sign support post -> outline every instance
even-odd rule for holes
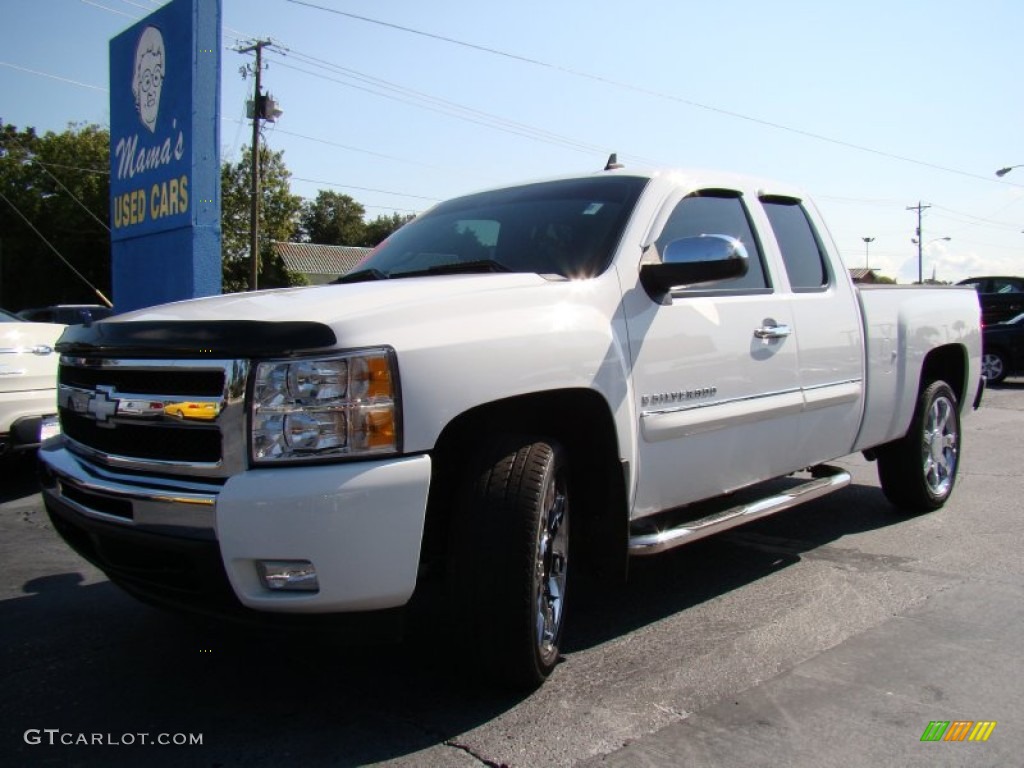
[[[221,293],[221,255],[220,128],[221,0],[173,0],[110,41],[111,185],[111,226],[113,298],[116,311],[122,312],[177,300]]]

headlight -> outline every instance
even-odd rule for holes
[[[286,462],[393,453],[399,451],[400,435],[396,367],[391,349],[377,348],[323,358],[264,362],[257,364],[251,412],[252,423],[251,452],[254,463]]]

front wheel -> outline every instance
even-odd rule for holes
[[[878,451],[878,473],[882,490],[891,503],[904,510],[913,512],[928,511],[941,508],[952,493],[958,471],[961,436],[959,414],[956,397],[951,388],[944,381],[935,381],[920,393],[910,428],[905,437],[885,446]]]
[[[511,439],[496,443],[466,481],[454,524],[450,559],[451,597],[465,640],[469,640],[486,673],[516,688],[535,687],[545,680],[557,664],[564,619],[569,557],[570,510],[567,458],[561,445],[547,440]]]

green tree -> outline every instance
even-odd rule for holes
[[[297,231],[302,204],[301,197],[291,194],[289,180],[291,175],[284,163],[282,151],[275,152],[264,146],[260,146],[260,170],[259,257],[258,288],[284,287],[308,283],[303,275],[289,271],[273,250],[272,241],[288,241],[293,239]],[[250,271],[251,152],[244,148],[241,159],[235,163],[225,161],[222,165],[222,247],[223,291],[227,293],[247,290]]]
[[[0,192],[6,200],[0,198],[0,304],[13,311],[30,306],[55,303],[98,303],[98,296],[43,242],[43,237],[93,285],[106,295],[110,296],[109,169],[109,131],[95,125],[71,126],[62,133],[49,132],[39,137],[32,127],[20,131],[14,126],[0,123]]]
[[[109,220],[109,131],[96,125],[70,126],[66,131],[38,136],[33,128],[21,129],[0,122],[0,191],[7,200],[0,198],[0,305],[13,310],[54,303],[96,303],[99,297],[40,239],[44,236],[88,281],[106,295],[111,296],[111,270]],[[259,288],[306,284],[305,276],[289,271],[273,251],[272,242],[304,238],[314,242],[374,246],[412,217],[396,213],[364,222],[364,207],[349,196],[321,190],[314,202],[303,205],[300,197],[291,194],[283,153],[260,148],[261,179]],[[244,148],[238,161],[221,163],[223,292],[247,290],[249,271],[250,194],[250,155]]]
[[[301,215],[301,236],[304,241],[320,244],[335,245],[362,245],[366,234],[366,226],[364,222],[365,208],[350,196],[327,190],[319,190],[315,200],[304,203]]]
[[[402,226],[414,218],[413,214],[402,214],[395,212],[390,215],[380,215],[365,225],[365,238],[359,245],[374,247],[380,243]]]

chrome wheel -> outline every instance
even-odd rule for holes
[[[898,508],[907,512],[920,512],[938,509],[943,506],[953,491],[959,464],[960,432],[959,414],[956,395],[948,384],[940,380],[929,383],[919,394],[917,405],[909,428],[904,437],[879,447],[877,453],[879,479],[885,496]]]
[[[924,480],[930,492],[938,498],[948,495],[955,477],[958,458],[959,439],[958,420],[955,415],[955,404],[945,396],[938,396],[931,402],[925,422],[922,437],[922,453]]]
[[[539,686],[561,661],[559,646],[565,622],[570,534],[570,476],[568,452],[553,439],[511,435],[494,437],[478,449],[479,457],[470,465],[454,516],[450,542],[449,575],[451,616],[459,644],[468,644],[483,673],[520,690]]]
[[[535,636],[538,653],[545,663],[552,663],[558,655],[558,642],[562,622],[568,567],[569,517],[568,499],[564,479],[561,474],[550,476],[544,496],[540,529],[537,544],[536,559]]]
[[[981,369],[983,377],[990,383],[996,383],[1002,381],[1006,375],[1005,364],[1001,355],[993,352],[988,352],[982,355]]]

